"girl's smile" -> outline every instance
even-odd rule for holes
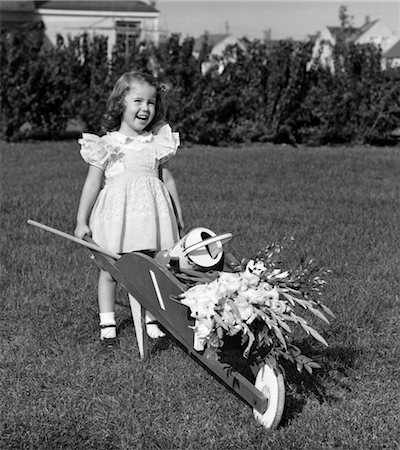
[[[143,83],[137,83],[132,84],[124,99],[124,109],[119,132],[127,136],[135,136],[141,134],[154,118],[156,103],[156,90],[153,86]]]

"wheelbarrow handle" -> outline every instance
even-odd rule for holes
[[[29,224],[50,232],[86,247],[92,250],[96,251],[112,258],[116,260],[122,256],[109,250],[102,248],[95,244],[76,237],[67,233],[61,231],[38,222],[28,219],[27,222]]]

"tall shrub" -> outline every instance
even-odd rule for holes
[[[288,138],[294,139],[290,130],[295,125],[297,109],[307,91],[307,81],[306,66],[311,50],[309,45],[290,42],[281,42],[272,48],[265,43],[258,41],[243,40],[241,44],[228,47],[222,56],[213,58],[214,66],[200,79],[191,95],[196,104],[197,109],[193,111],[190,120],[197,125],[192,136],[196,141],[210,144],[236,142],[259,141],[278,139],[283,130],[287,130]],[[187,123],[188,119],[183,120]]]
[[[65,67],[59,59],[56,50],[45,51],[43,46],[44,40],[43,24],[35,24],[32,28],[10,33],[3,30],[1,37],[1,59],[2,63],[0,95],[1,99],[1,136],[9,140],[18,139],[28,132],[49,131],[65,127],[67,117],[63,104],[69,88],[65,78]]]
[[[400,110],[399,99],[400,87],[398,81],[392,84],[394,76],[388,71],[382,71],[380,50],[372,45],[356,45],[352,43],[340,43],[340,47],[335,49],[334,56],[334,71],[320,66],[311,73],[309,90],[300,112],[304,118],[299,134],[305,142],[324,143],[376,143],[390,140],[389,134],[393,130],[396,115]]]
[[[43,27],[37,25],[32,29],[1,33],[0,54],[2,64],[0,92],[1,106],[0,137],[7,140],[23,138],[25,132],[44,132],[55,137],[65,129],[69,119],[81,119],[85,124],[85,129],[95,133],[101,133],[101,121],[107,97],[116,79],[127,70],[140,70],[153,73],[166,86],[167,120],[181,132],[182,140],[214,145],[254,141],[321,143],[388,143],[391,131],[400,126],[400,67],[382,71],[380,50],[371,45],[356,45],[347,43],[346,34],[350,25],[342,13],[343,32],[334,49],[334,71],[317,64],[307,69],[311,56],[311,44],[282,41],[276,43],[243,39],[239,45],[229,46],[221,57],[210,57],[210,46],[205,42],[199,59],[193,57],[194,39],[173,35],[158,46],[147,43],[139,43],[129,50],[122,45],[117,45],[109,56],[106,37],[84,35],[64,40],[59,36],[56,46],[46,50]],[[201,70],[206,60],[209,70],[204,75]]]
[[[80,119],[85,123],[87,131],[98,133],[101,131],[101,126],[102,116],[105,110],[105,104],[112,85],[110,74],[110,69],[107,51],[107,38],[103,36],[96,36],[90,37],[86,34],[68,41],[68,45],[63,48],[66,54],[69,68],[69,75],[71,86],[71,94],[68,100],[68,105],[71,117]]]
[[[196,99],[196,91],[202,79],[200,67],[201,67],[202,58],[196,60],[193,55],[194,38],[186,38],[181,40],[179,35],[173,34],[164,42],[160,44],[158,48],[154,48],[154,58],[157,62],[156,73],[160,82],[164,84],[165,88],[166,117],[171,124],[179,129],[184,140],[193,140],[193,136],[197,133],[197,125],[193,119],[193,114],[201,105],[197,104]]]

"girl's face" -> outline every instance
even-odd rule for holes
[[[128,136],[133,136],[141,134],[145,128],[149,125],[155,116],[156,100],[156,88],[148,84],[135,82],[131,84],[129,91],[126,94],[123,103],[124,108],[119,132]]]

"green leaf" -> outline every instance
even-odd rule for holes
[[[328,319],[326,318],[322,312],[317,309],[310,306],[309,305],[309,310],[315,315],[320,318],[324,321],[329,324],[330,323]]]
[[[277,337],[282,344],[285,349],[287,349],[287,344],[285,339],[281,331],[278,326],[277,328],[274,324],[273,329]]]
[[[321,368],[321,365],[320,365],[314,361],[310,361],[308,364],[310,367],[315,368]]]
[[[282,292],[282,290],[280,290],[280,293],[290,302],[292,306],[295,306],[296,302],[297,299],[293,296],[285,292]]]
[[[279,325],[282,328],[289,333],[293,332],[292,331],[289,326],[290,325],[286,324],[282,319],[281,321],[280,317],[272,311],[270,312],[273,317]]]
[[[297,347],[293,345],[290,345],[289,350],[292,356],[296,358],[297,357],[301,355],[301,350]]]
[[[326,341],[316,330],[311,327],[308,326],[309,332],[314,338],[323,344],[328,347],[328,343]]]
[[[219,314],[215,313],[214,318],[218,325],[228,331],[231,329],[225,324],[223,320]]]
[[[329,315],[334,318],[336,317],[334,313],[330,310],[330,308],[323,304],[320,304],[320,306],[324,311],[325,312]]]
[[[309,374],[312,374],[312,369],[309,364],[304,364],[305,369],[306,369]]]

